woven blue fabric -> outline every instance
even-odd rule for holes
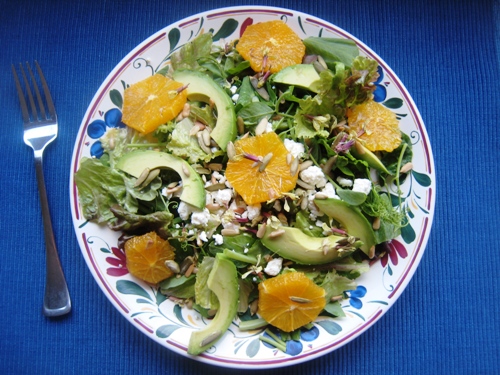
[[[0,285],[3,304],[0,313],[0,374],[187,374],[210,373],[231,374],[236,370],[213,368],[173,353],[147,338],[121,316],[101,292],[84,262],[73,231],[69,203],[70,160],[79,125],[94,94],[113,67],[140,42],[158,30],[175,21],[208,9],[234,5],[234,1],[216,0],[209,2],[169,0],[92,0],[70,1],[0,0],[0,105],[2,116],[0,127],[1,192],[0,197]],[[437,175],[437,199],[433,228],[425,254],[410,284],[388,313],[363,335],[328,355],[296,366],[273,370],[274,374],[498,374],[500,370],[500,318],[499,309],[500,229],[497,221],[500,210],[500,122],[499,80],[500,42],[500,5],[498,1],[454,0],[401,1],[397,0],[276,1],[260,0],[245,3],[291,8],[322,18],[346,30],[367,44],[391,66],[410,92],[424,119],[434,153]],[[34,59],[39,60],[49,81],[60,121],[59,137],[45,152],[45,174],[56,238],[73,302],[72,314],[58,319],[46,319],[41,312],[45,270],[42,229],[32,152],[22,141],[21,115],[11,73],[11,64]]]

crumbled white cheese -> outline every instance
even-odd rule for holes
[[[201,231],[198,236],[201,241],[206,242],[208,241],[207,234],[205,231]]]
[[[253,220],[255,218],[260,215],[261,208],[261,204],[259,203],[256,204],[247,206],[247,216],[249,220]]]
[[[275,258],[268,262],[264,270],[264,272],[270,276],[275,276],[279,274],[282,268],[282,264],[283,260],[282,258]]]
[[[232,94],[235,94],[238,88],[236,87],[238,86],[234,86],[234,85],[230,87],[230,90]]]
[[[333,186],[329,181],[321,191],[321,193],[322,193],[328,197],[326,198],[331,198],[340,199],[336,193],[334,186]]]
[[[269,133],[273,131],[273,127],[271,122],[268,122],[266,126],[265,133]]]
[[[337,178],[337,182],[342,186],[345,187],[349,187],[353,186],[353,181],[347,178],[345,178],[340,176]]]
[[[355,179],[354,182],[352,190],[354,191],[363,193],[368,195],[371,191],[372,185],[371,181],[368,179]]]
[[[322,170],[318,167],[313,165],[307,168],[300,172],[300,178],[305,182],[316,187],[320,188],[325,186],[327,182],[327,180]]]
[[[222,190],[217,190],[217,191],[213,196],[215,200],[216,203],[227,207],[233,196],[232,191],[231,189],[220,189]]]
[[[222,245],[223,243],[223,236],[220,234],[214,234],[213,237],[214,241],[216,245]]]
[[[192,209],[189,205],[182,201],[181,201],[178,206],[178,208],[177,210],[180,217],[184,221],[188,219],[192,211]]]
[[[233,96],[232,94],[232,98],[231,96],[232,101],[236,103],[237,102],[239,98],[239,94],[234,94]]]
[[[284,144],[289,153],[293,155],[292,156],[296,158],[301,156],[305,151],[304,146],[302,143],[298,142],[285,138],[284,140]]]
[[[205,208],[201,211],[194,211],[191,216],[191,223],[196,226],[199,226],[206,227],[210,218],[210,214],[209,209]]]

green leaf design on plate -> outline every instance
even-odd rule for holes
[[[213,41],[218,41],[219,39],[226,38],[233,34],[233,32],[237,29],[238,25],[238,21],[237,21],[233,19],[227,19],[222,25],[218,32],[213,35]]]
[[[101,247],[100,250],[101,252],[106,253],[111,253],[111,251],[107,248]]]
[[[162,338],[167,338],[175,331],[179,328],[181,327],[177,325],[168,324],[170,325],[164,325],[159,327],[156,331],[156,333],[157,337]]]
[[[409,222],[408,224],[401,228],[401,236],[405,242],[406,243],[408,244],[412,242],[416,239],[416,235],[415,231]]]
[[[177,46],[177,45],[179,42],[181,34],[178,28],[173,28],[169,31],[168,36],[168,37],[170,45],[170,52],[172,52]]]
[[[118,90],[114,89],[112,89],[109,94],[111,100],[114,105],[121,109],[123,104],[123,99],[121,94]]]
[[[337,323],[332,321],[327,320],[323,320],[315,323],[319,325],[320,326],[330,334],[332,335],[336,335],[342,331],[342,327]]]
[[[186,325],[189,325],[184,319],[182,315],[182,309],[179,304],[175,304],[173,310],[174,314],[179,321]]]
[[[397,109],[403,106],[403,100],[400,98],[391,98],[382,103],[387,107],[393,109]]]
[[[260,347],[261,341],[259,338],[255,338],[257,339],[252,340],[248,346],[247,345],[246,352],[247,356],[251,358],[255,357],[259,351]]]
[[[146,290],[145,290],[135,282],[127,280],[118,280],[116,284],[116,287],[119,292],[123,294],[135,295],[143,297],[152,301],[151,297],[149,295]]]
[[[427,187],[431,185],[431,179],[428,175],[414,171],[413,169],[412,172],[411,170],[412,175],[419,184],[424,187]]]

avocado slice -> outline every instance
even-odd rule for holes
[[[312,265],[316,265],[329,263],[344,257],[352,253],[356,248],[346,242],[346,237],[332,235],[325,237],[314,237],[306,234],[298,228],[282,226],[274,229],[272,225],[267,225],[265,233],[261,240],[262,244],[275,253],[285,258],[300,264]],[[275,237],[273,234],[277,230],[282,230],[283,234]]]
[[[371,167],[383,173],[390,174],[390,173],[382,162],[373,152],[369,150],[357,140],[355,147],[350,147],[350,153],[355,157],[366,162]]]
[[[352,206],[341,200],[332,198],[327,199],[315,199],[314,202],[319,209],[325,214],[336,221],[346,230],[349,235],[360,239],[364,243],[360,248],[364,253],[370,257],[373,257],[374,248],[376,243],[375,235],[372,226],[368,220],[357,207]]]
[[[137,150],[125,154],[117,161],[116,168],[137,178],[141,175],[147,167],[151,170],[159,168],[167,168],[173,170],[178,173],[182,180],[183,189],[180,198],[182,201],[200,209],[204,208],[206,202],[204,184],[198,173],[184,160],[176,156],[167,153],[150,150]]]
[[[239,288],[237,270],[234,263],[219,253],[216,255],[214,264],[207,281],[207,285],[211,289],[218,299],[219,303],[219,308],[215,316],[208,326],[202,329],[191,333],[187,353],[194,355],[198,355],[211,347],[227,330],[231,324],[237,312],[239,296]]]
[[[235,110],[234,105],[230,97],[223,89],[223,88],[207,75],[195,70],[180,69],[173,72],[173,79],[187,86],[187,91],[188,99],[194,101],[200,101],[208,103],[212,101],[216,107],[217,113],[217,122],[211,133],[211,137],[224,152],[228,143],[236,138],[237,131]]]
[[[285,68],[280,71],[273,76],[272,80],[274,83],[300,87],[306,89],[315,93],[319,93],[320,76],[312,64],[297,64]]]

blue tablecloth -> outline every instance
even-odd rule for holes
[[[5,374],[162,374],[232,373],[236,370],[214,368],[183,357],[158,345],[129,324],[115,309],[100,290],[84,262],[73,231],[69,201],[70,160],[79,125],[96,90],[115,65],[140,42],[168,24],[198,12],[236,4],[227,0],[201,1],[154,0],[132,1],[0,0],[0,106],[2,114],[0,133],[1,192],[0,197],[0,285],[2,300],[0,315],[0,373]],[[279,6],[298,10],[324,19],[346,30],[367,44],[389,64],[404,83],[418,106],[427,128],[435,157],[437,176],[437,199],[433,228],[425,254],[410,284],[392,308],[366,333],[332,353],[315,360],[272,372],[294,374],[500,374],[500,227],[497,222],[500,211],[500,124],[499,77],[500,5],[498,1],[435,0],[431,1],[367,0],[263,1],[245,3]],[[32,152],[22,141],[21,115],[11,73],[11,63],[39,59],[49,80],[60,122],[59,138],[45,151],[45,174],[56,238],[73,302],[71,315],[56,319],[45,318],[41,312],[45,270],[42,227]]]

